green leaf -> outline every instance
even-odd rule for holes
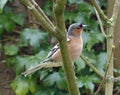
[[[37,88],[37,86],[36,81],[32,80],[30,80],[29,83],[29,89],[32,94],[34,94]]]
[[[81,2],[78,7],[79,12],[91,12],[92,9],[90,5],[84,2]]]
[[[80,1],[82,0],[68,0],[69,4],[78,3],[82,2]]]
[[[17,54],[19,50],[17,49],[19,48],[14,45],[10,45],[6,44],[4,47],[5,51],[5,54],[11,56],[16,55]]]
[[[0,24],[0,35],[1,37],[4,31],[4,28],[2,24]]]
[[[12,20],[17,24],[22,26],[24,23],[24,17],[25,17],[23,13],[19,13],[17,14],[13,14],[11,17]]]
[[[105,65],[107,60],[107,54],[105,52],[101,52],[97,57],[98,59],[98,63],[101,64]]]
[[[87,75],[86,76],[82,76],[78,77],[78,82],[79,84],[78,85],[80,88],[84,86],[85,88],[90,90],[92,93],[94,89],[94,83],[92,82],[99,79],[95,79],[95,76],[91,76]]]
[[[55,89],[47,87],[39,87],[39,88],[34,95],[56,95],[54,94],[55,90],[54,92]]]
[[[76,61],[77,65],[77,69],[78,73],[80,70],[85,68],[85,66],[86,66],[84,61],[79,57]]]
[[[6,59],[6,63],[8,67],[9,67],[16,62],[16,57],[12,56],[14,57],[7,57]]]
[[[27,81],[28,80],[22,79],[22,77],[21,76],[17,76],[13,82],[11,84],[12,89],[14,90],[16,95],[26,95],[28,93],[29,89],[29,85]]]
[[[4,7],[8,0],[0,0],[0,12],[1,14],[3,10],[3,6]]]
[[[97,39],[101,42],[104,42],[105,38],[102,33],[96,33],[96,35]]]
[[[16,27],[15,23],[12,23],[14,22],[7,20],[9,21],[4,23],[4,27],[7,32],[12,32],[15,28]]]
[[[48,53],[48,52],[42,50],[36,54],[35,57],[37,59],[39,59],[39,61],[43,61],[46,57]]]
[[[86,89],[88,89],[93,93],[94,88],[94,84],[90,81],[85,81],[85,84],[84,85]]]
[[[98,64],[94,64],[97,69],[98,69],[100,73],[104,74],[104,71],[107,58],[107,54],[105,52],[101,52],[98,56],[97,54],[97,62],[96,63]]]
[[[47,1],[44,6],[43,9],[48,16],[51,16],[52,14],[52,2],[51,1]]]
[[[90,41],[88,40],[92,39],[90,37],[90,33],[88,32],[84,32],[82,33],[83,41],[84,45]]]
[[[40,72],[40,80],[43,80],[48,74],[48,72],[43,70],[43,71]]]
[[[75,18],[77,15],[72,11],[73,12],[66,11],[65,14],[65,20],[69,20],[71,24],[75,19]]]
[[[16,59],[16,64],[14,65],[14,69],[16,73],[16,74],[20,74],[24,69],[26,63],[27,64],[26,58],[24,58],[17,56]]]
[[[89,51],[90,51],[94,44],[99,43],[99,42],[95,36],[92,36],[87,45],[88,52]]]
[[[66,80],[66,78],[59,74],[57,75],[59,76],[57,82],[56,80],[56,84],[59,89],[68,91]]]
[[[17,56],[16,59],[15,70],[16,74],[18,74],[22,72],[23,72],[24,68],[25,69],[31,68],[35,66],[40,62],[39,59],[35,58],[34,56],[22,57]]]
[[[60,80],[60,77],[58,73],[57,72],[53,72],[55,73],[49,75],[45,80],[44,78],[44,82],[47,86],[51,86],[56,82]]]
[[[27,44],[25,43],[29,43],[34,49],[35,50],[39,48],[40,46],[40,40],[44,39],[44,38],[46,34],[45,33],[41,33],[39,29],[31,29],[27,28],[23,30],[20,35],[20,46],[23,46]]]

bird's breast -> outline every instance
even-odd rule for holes
[[[82,51],[83,46],[83,42],[81,37],[79,38],[71,38],[71,40],[68,45],[69,45],[69,49],[71,56],[72,60],[75,61],[80,55]]]

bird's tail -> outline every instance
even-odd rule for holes
[[[26,76],[39,70],[45,68],[53,67],[57,67],[62,66],[62,62],[57,63],[59,62],[55,63],[57,62],[46,62],[44,63],[39,64],[34,67],[29,69],[22,73],[22,75]]]

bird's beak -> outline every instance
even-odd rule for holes
[[[82,25],[84,29],[85,28],[89,26],[88,25]]]

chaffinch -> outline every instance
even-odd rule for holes
[[[82,36],[81,35],[84,27],[88,26],[86,25],[84,25],[80,23],[75,23],[71,25],[70,26],[68,29],[68,34],[67,32],[68,36],[67,39],[68,43],[68,47],[72,61],[74,62],[79,56],[81,53],[83,46]],[[30,69],[29,69],[22,73],[23,75],[27,76],[27,75],[32,73],[38,70],[43,68],[56,67],[62,66],[62,60],[60,51],[59,44],[58,44],[54,46],[48,54],[44,61],[40,64],[39,64],[36,66]]]

